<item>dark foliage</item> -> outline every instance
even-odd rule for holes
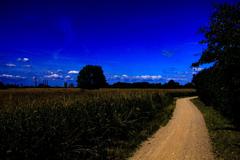
[[[5,89],[5,87],[4,83],[0,82],[0,89]]]
[[[74,84],[72,83],[70,83],[68,87],[70,88],[74,88]]]
[[[170,81],[164,84],[158,83],[139,82],[132,83],[120,82],[115,83],[111,85],[108,86],[111,88],[127,88],[125,89],[130,88],[155,88],[166,89],[170,89],[187,88],[194,88],[193,84],[192,83],[188,83],[184,85],[180,85],[179,83],[174,81],[175,80],[170,80]]]
[[[107,85],[105,76],[104,76],[102,68],[99,66],[90,65],[86,65],[79,73],[77,80],[78,86],[78,87],[88,89],[98,89],[104,87],[108,86]]]
[[[64,82],[64,88],[67,88],[68,86],[67,82]]]
[[[2,88],[3,86],[3,89],[12,88],[20,88],[22,86],[15,84],[3,84]]]
[[[181,87],[179,83],[174,81],[175,80],[169,80],[171,81],[167,81],[169,82],[163,85],[164,88],[170,88],[171,89],[176,88],[180,88]]]
[[[41,83],[36,87],[41,88],[49,88],[51,86]]]
[[[215,108],[231,118],[236,124],[240,124],[240,106],[239,108],[240,100],[240,74],[239,70],[240,66],[240,3],[236,3],[235,5],[224,4],[217,6],[215,11],[211,18],[211,21],[209,27],[203,30],[206,39],[201,42],[207,44],[207,49],[203,53],[201,57],[198,62],[194,63],[193,66],[197,66],[202,64],[207,63],[213,62],[215,64],[210,68],[206,69],[200,72],[194,76],[193,81],[196,86],[197,91],[201,99],[206,103],[215,106]]]
[[[185,88],[194,88],[196,87],[192,84],[194,83],[188,83],[183,86]]]

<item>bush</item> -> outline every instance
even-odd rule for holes
[[[240,124],[240,119],[239,115],[240,113],[240,109],[238,106],[240,103],[240,94],[239,90],[240,86],[238,83],[239,80],[233,80],[229,79],[223,70],[215,66],[212,67],[204,70],[198,73],[198,74],[194,76],[193,81],[195,83],[198,95],[207,105],[212,105],[216,109],[229,118],[233,121],[238,125]],[[236,77],[231,77],[232,79]]]

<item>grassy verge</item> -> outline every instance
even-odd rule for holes
[[[125,159],[130,156],[141,142],[151,135],[162,125],[167,122],[171,116],[173,109],[172,103],[174,99],[169,95],[164,93],[150,92],[143,90],[131,91],[133,90],[125,91],[112,90],[102,91],[81,91],[77,90],[71,91],[66,90],[54,91],[46,91],[31,90],[19,92],[5,91],[0,94],[0,159],[6,159],[10,160],[19,159],[23,159],[27,160],[34,159],[62,159],[66,160],[85,159]]]
[[[210,106],[206,106],[197,98],[198,99],[193,99],[192,101],[200,110],[203,114],[205,119],[206,124],[208,128],[210,137],[211,137],[213,148],[215,155],[216,159],[235,160],[239,160],[240,158],[240,131],[236,129],[236,128],[227,118],[223,116],[217,111],[211,107]]]

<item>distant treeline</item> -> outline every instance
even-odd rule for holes
[[[193,66],[197,66],[208,63],[213,63],[213,66],[207,69],[203,70],[193,77],[193,83],[195,84],[198,94],[203,101],[209,105],[213,106],[223,114],[229,117],[234,122],[240,127],[240,74],[239,70],[240,66],[240,3],[233,5],[225,4],[217,6],[216,10],[211,17],[209,27],[203,29],[205,39],[201,42],[207,44],[208,47],[206,48],[198,62],[194,63]]]
[[[180,83],[173,81],[175,80],[171,80],[166,83],[162,84],[163,83],[158,83],[140,82],[129,83],[123,82],[117,82],[113,84],[107,84],[102,88],[150,88],[169,89],[186,88],[194,88],[193,84],[192,83],[188,83],[184,85],[181,85]],[[63,88],[61,87],[68,88],[74,88],[74,87],[73,83],[70,83],[64,82],[64,85],[62,86],[55,86],[53,87],[42,83],[36,86],[27,86],[15,84],[3,84],[1,81],[0,84],[0,89],[15,88]]]
[[[175,80],[170,80],[164,84],[160,83],[139,82],[128,83],[124,82],[119,82],[112,84],[108,84],[107,82],[101,66],[95,65],[85,65],[80,71],[77,77],[77,88],[88,89],[111,88],[167,88],[171,89],[184,88],[194,88],[193,84],[192,83],[188,83],[184,85],[181,85],[180,83],[173,81]],[[4,85],[4,84],[0,82],[0,88],[58,88],[62,87],[67,88],[73,88],[75,87],[73,83],[69,83],[65,82],[64,81],[63,86],[58,86],[52,87],[48,85],[48,81],[43,79],[43,83],[38,84],[38,86],[36,82],[34,86],[26,86],[14,84],[8,84]]]
[[[16,88],[50,88],[51,86],[44,84],[42,84],[42,83],[36,86],[31,85],[29,86],[30,85],[16,84],[5,84],[1,82],[0,83],[0,89]]]
[[[166,88],[170,89],[183,88],[193,88],[195,87],[191,84],[193,83],[188,83],[184,85],[179,84],[179,83],[172,80],[171,80],[168,82],[163,84],[159,83],[155,83],[141,82],[130,83],[120,82],[115,83],[111,85],[108,86],[111,88]]]

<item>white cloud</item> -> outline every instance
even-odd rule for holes
[[[59,79],[63,78],[63,76],[55,73],[55,74],[46,75],[43,77],[47,78],[54,79]]]
[[[181,81],[186,81],[186,82],[190,80],[188,78],[180,77],[170,77],[166,78],[166,80],[167,82],[171,80],[178,81],[176,82]]]
[[[15,78],[26,78],[18,75],[16,75]]]
[[[196,72],[198,72],[204,69],[200,67],[193,67],[192,70]]]
[[[32,66],[30,65],[24,65],[24,67],[30,68]]]
[[[162,76],[160,75],[143,75],[139,76],[135,76],[134,78],[139,79],[141,79],[146,80],[144,79],[149,80],[157,80],[162,78]]]
[[[6,78],[19,79],[24,79],[27,77],[23,77],[18,75],[4,74],[1,74],[0,77],[2,78]]]
[[[12,63],[7,63],[6,66],[9,67],[16,67],[16,65]]]
[[[23,58],[22,61],[24,62],[28,62],[29,60],[29,58]]]
[[[25,57],[23,58],[17,58],[17,61],[23,62],[27,62],[31,60],[30,59]]]
[[[76,70],[71,70],[67,72],[69,73],[67,74],[78,74],[80,72]]]
[[[8,74],[3,74],[1,75],[0,76],[0,77],[7,78],[13,78],[15,76]]]
[[[73,78],[69,75],[68,75],[64,77],[66,78],[65,79],[69,80]]]
[[[141,75],[133,76],[129,76],[125,74],[121,75],[114,75],[109,77],[110,79],[115,80],[123,80],[138,81],[151,81],[158,80],[162,79],[162,76],[160,75]]]
[[[52,71],[48,71],[46,72],[50,75],[54,74],[54,72]]]
[[[121,76],[117,75],[113,75],[113,78],[119,78]]]

